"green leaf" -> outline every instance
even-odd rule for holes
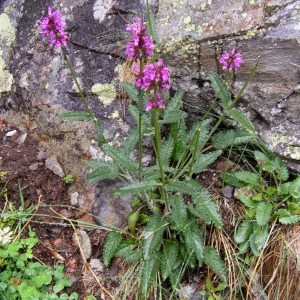
[[[106,267],[109,265],[111,260],[114,256],[118,247],[122,240],[122,234],[118,232],[115,231],[111,231],[106,237],[104,242],[103,251],[103,262]]]
[[[183,199],[179,196],[173,196],[168,199],[168,204],[169,204],[171,208],[171,212],[168,216],[169,218],[171,223],[171,227],[179,231],[185,228],[186,227],[188,222],[187,207]]]
[[[98,145],[99,146],[104,143],[106,142],[106,140],[103,134],[103,129],[104,131],[103,124],[99,119],[96,119],[94,125],[95,123],[95,128],[97,141]]]
[[[123,150],[125,154],[129,156],[131,154],[135,147],[138,142],[138,129],[133,129],[126,138],[123,142],[122,146],[122,150]]]
[[[289,187],[289,192],[292,196],[294,198],[298,200],[300,199],[300,176],[293,181],[292,182]]]
[[[172,156],[174,147],[174,142],[173,138],[170,138],[162,145],[161,150],[161,160],[164,167],[168,167],[169,165],[170,160]]]
[[[225,183],[234,187],[239,188],[243,186],[244,184],[244,183],[236,178],[234,174],[236,172],[232,171],[226,171],[222,173],[221,174],[221,178],[224,182]]]
[[[92,118],[91,114],[87,112],[77,111],[72,111],[70,112],[66,112],[61,114],[60,117],[63,120],[82,121],[80,120],[92,120]]]
[[[186,112],[182,111],[172,111],[174,112],[169,112],[169,113],[164,115],[163,119],[158,122],[161,124],[168,124],[175,123],[182,119],[186,118],[188,116]]]
[[[128,245],[124,246],[126,247],[118,248],[114,256],[123,258],[126,262],[135,262],[141,260],[143,256],[142,255],[142,251],[138,250],[140,249],[136,249],[135,250],[136,246],[132,244]]]
[[[255,129],[252,124],[248,117],[241,111],[240,110],[235,108],[231,108],[231,109],[226,111],[226,112],[228,115],[236,120],[240,126],[252,133],[255,133]]]
[[[99,167],[94,169],[87,177],[86,181],[89,183],[93,183],[101,180],[108,179],[114,179],[118,177],[119,175],[119,171],[117,166],[111,163],[102,161],[101,160],[101,164],[99,160]],[[88,164],[91,166],[93,166],[97,165],[90,161]]]
[[[256,161],[260,164],[267,162],[270,160],[268,156],[264,153],[260,151],[256,150],[254,151],[253,152],[254,156]]]
[[[125,194],[137,194],[143,192],[151,191],[158,187],[160,185],[157,181],[153,180],[143,180],[145,181],[137,182],[127,185],[115,191],[114,195],[117,196],[119,196]]]
[[[227,282],[227,273],[226,268],[216,249],[211,247],[205,247],[204,250],[204,261],[212,270],[223,282]]]
[[[238,193],[238,199],[247,207],[251,209],[256,209],[257,203],[249,198],[250,197],[245,196],[243,193],[239,192]]]
[[[130,99],[137,103],[139,103],[139,90],[134,84],[128,83],[123,83],[123,87]]]
[[[257,205],[256,210],[256,220],[258,225],[261,226],[267,225],[269,223],[273,207],[271,203],[261,202]]]
[[[152,256],[151,258],[145,261],[144,262],[142,270],[141,283],[141,290],[146,300],[148,292],[154,281],[156,275],[159,269],[159,261],[157,258],[157,256]]]
[[[161,268],[161,275],[163,280],[165,280],[169,277],[176,265],[179,252],[179,245],[177,241],[175,240],[167,240],[167,241],[163,243],[162,259]]]
[[[144,260],[147,260],[154,255],[155,257],[155,254],[158,250],[163,241],[163,234],[166,229],[168,224],[165,219],[164,219],[159,215],[155,215],[151,217],[142,234],[144,238],[143,243],[143,248]]]
[[[114,163],[127,170],[135,174],[138,172],[138,165],[123,152],[122,149],[118,149],[114,147],[107,144],[106,144],[102,146],[104,147],[103,148],[108,155],[113,159]]]
[[[221,76],[214,72],[209,72],[208,77],[211,82],[212,87],[214,90],[216,94],[216,97],[220,99],[222,104],[223,108],[227,108],[229,105],[231,101],[231,95],[229,91],[226,83],[221,77]]]
[[[268,225],[260,226],[257,225],[253,227],[253,234],[250,239],[250,245],[251,249],[256,256],[264,247],[268,236],[269,230],[269,229]]]
[[[128,228],[131,234],[135,234],[136,224],[139,218],[139,215],[138,211],[131,211],[128,216]]]
[[[186,152],[186,147],[187,149],[186,142],[187,136],[185,123],[182,121],[183,122],[179,122],[171,124],[171,132],[170,134],[174,141],[174,148],[173,159],[176,161],[180,160],[181,156]]]
[[[191,224],[182,231],[188,252],[193,251],[194,251],[198,261],[199,261],[199,265],[201,265],[203,261],[204,251],[204,242],[203,233],[202,231],[195,222],[191,221]]]
[[[222,153],[222,151],[221,150],[217,150],[206,154],[200,154],[199,156],[196,160],[192,168],[192,173],[198,173],[202,172],[205,168],[211,164],[216,161],[216,160]]]
[[[248,240],[250,237],[252,233],[253,226],[251,221],[247,220],[244,220],[239,226],[237,230],[235,231],[234,236],[234,241],[238,244],[242,243]]]
[[[33,276],[31,279],[31,280],[35,287],[39,288],[44,285],[49,285],[51,283],[52,279],[52,278],[51,274],[47,273],[42,273],[44,274],[40,274],[36,276]]]
[[[220,149],[225,149],[225,148],[244,143],[253,141],[255,139],[255,135],[247,131],[243,130],[226,130],[228,131],[223,131],[215,133],[212,138],[212,143],[215,148]]]
[[[256,173],[251,172],[247,171],[236,171],[235,173],[234,171],[234,176],[239,180],[245,183],[253,186],[259,183],[259,178],[260,178],[258,174]]]
[[[184,91],[177,91],[173,97],[171,98],[164,111],[164,116],[171,112],[175,111],[179,111],[181,109],[182,105],[182,103],[185,93]]]
[[[285,225],[292,224],[296,223],[300,221],[300,215],[295,215],[291,214],[291,212],[286,209],[278,209],[276,213],[277,216],[280,223]]]

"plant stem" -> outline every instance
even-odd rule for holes
[[[191,177],[193,168],[193,165],[196,159],[197,152],[198,148],[200,132],[200,130],[199,128],[196,132],[195,143],[194,150],[192,154],[192,160],[191,158],[189,169],[188,176]]]

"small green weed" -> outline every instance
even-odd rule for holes
[[[70,184],[74,182],[74,175],[72,174],[67,174],[67,175],[63,177],[63,181],[67,184]]]
[[[200,295],[208,297],[207,298],[207,300],[221,300],[223,299],[219,292],[222,292],[227,286],[227,284],[225,283],[220,283],[216,286],[213,286],[213,283],[210,277],[207,277],[205,281],[205,287],[206,289],[199,292]]]
[[[37,244],[38,240],[33,232],[29,232],[29,237],[21,239],[17,239],[10,243],[3,244],[0,248],[0,298],[4,300],[20,299],[25,300],[51,299],[72,300],[78,299],[77,293],[73,293],[70,295],[61,292],[66,288],[71,286],[71,281],[64,276],[63,265],[57,265],[52,268],[50,268],[39,262],[34,262],[32,249]]]
[[[265,248],[265,244],[270,231],[271,224],[277,220],[282,224],[292,224],[300,221],[300,176],[293,180],[289,181],[289,173],[285,164],[279,157],[256,150],[252,152],[257,164],[258,172],[254,171],[243,171],[227,172],[222,175],[224,181],[238,188],[238,197],[245,207],[245,219],[237,226],[234,237],[236,243],[240,244],[240,250],[243,254],[250,248],[254,255],[259,256],[260,252]]]

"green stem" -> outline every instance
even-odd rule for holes
[[[195,144],[194,150],[192,154],[192,160],[191,158],[189,169],[188,176],[191,177],[192,173],[193,165],[196,159],[197,152],[198,148],[200,132],[200,129],[199,129],[196,131]]]
[[[158,109],[154,109],[154,117],[155,135],[155,150],[158,162],[160,172],[161,176],[161,180],[164,186],[165,183],[165,179],[162,162],[161,159],[161,142],[160,129],[159,122]]]

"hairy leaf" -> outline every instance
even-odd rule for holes
[[[295,199],[299,200],[300,198],[300,176],[299,176],[293,181],[292,182],[289,187],[289,192]]]
[[[158,38],[156,33],[155,22],[155,18],[152,12],[149,8],[148,5],[148,1],[147,4],[147,31],[148,35],[152,36],[153,42],[156,43],[158,42]]]
[[[227,282],[227,273],[226,268],[216,249],[211,247],[205,247],[204,250],[204,261],[212,270],[223,282]]]
[[[186,142],[187,136],[185,123],[183,122],[176,122],[178,123],[173,123],[171,126],[171,137],[173,138],[174,142],[174,146],[173,159],[176,161],[178,161],[182,155],[186,152]]]
[[[175,240],[167,240],[163,245],[162,257],[161,270],[161,275],[163,280],[166,280],[169,276],[172,271],[175,267],[177,263],[177,260],[179,252],[179,245],[177,241]]]
[[[218,149],[223,149],[236,145],[244,143],[253,141],[255,139],[255,135],[246,131],[242,130],[226,130],[228,131],[217,132],[217,133],[213,135],[212,140],[213,146]]]
[[[198,173],[202,172],[205,168],[214,162],[222,153],[222,151],[221,150],[217,150],[206,154],[200,154],[198,158],[196,160],[192,168],[192,173]]]
[[[168,204],[169,204],[171,208],[171,212],[168,216],[171,222],[171,227],[179,231],[183,229],[187,226],[188,220],[187,209],[186,204],[185,204],[183,199],[179,196],[175,196],[168,198]]]
[[[252,133],[255,133],[255,129],[252,124],[248,117],[241,111],[240,110],[235,108],[232,108],[226,112],[228,115],[236,120],[240,126]]]
[[[163,145],[161,149],[161,160],[164,167],[168,167],[169,165],[170,160],[172,156],[174,147],[174,142],[173,138],[169,138]]]
[[[116,164],[125,169],[135,174],[138,172],[138,165],[125,154],[122,150],[123,149],[118,149],[114,147],[107,144],[106,143],[103,147],[106,153],[112,158],[115,163]]]
[[[128,83],[123,83],[123,87],[125,90],[130,99],[131,99],[135,102],[138,103],[139,101],[139,90],[134,84]]]
[[[142,252],[138,249],[134,249],[137,247],[133,244],[128,244],[121,248],[119,247],[114,256],[123,258],[126,262],[133,262],[138,261],[142,259]]]
[[[251,221],[248,220],[244,220],[239,226],[237,230],[235,231],[234,236],[234,241],[238,244],[242,243],[246,241],[250,238],[250,236],[252,233],[253,226]]]
[[[116,190],[114,194],[115,196],[119,196],[125,194],[138,194],[142,192],[145,192],[150,191],[158,187],[159,185],[159,183],[157,181],[153,180],[144,180],[146,181],[136,182],[132,183],[125,186]]]
[[[178,111],[180,110],[182,105],[182,101],[184,97],[185,92],[183,91],[178,91],[170,100],[166,107],[164,111],[164,116],[165,116],[169,113],[174,111]]]
[[[217,96],[221,101],[223,108],[227,108],[229,105],[231,101],[231,95],[229,91],[226,83],[221,77],[221,76],[214,72],[210,72],[208,75],[209,80],[211,81],[211,84],[216,94],[216,98]]]
[[[258,184],[259,180],[259,175],[256,173],[251,172],[247,171],[236,171],[238,172],[234,172],[234,176],[239,180],[247,184],[249,184],[253,186],[257,184]]]
[[[138,131],[139,130],[135,129],[133,130],[132,130],[128,136],[127,136],[122,145],[122,150],[123,150],[125,154],[129,156],[132,152],[138,141]]]
[[[77,111],[72,111],[70,112],[66,112],[61,114],[60,117],[63,120],[71,120],[76,121],[76,120],[80,121],[83,120],[92,120],[92,118],[91,114],[87,112]]]
[[[263,226],[268,224],[269,223],[273,207],[271,203],[261,202],[257,205],[256,210],[256,220],[258,225]]]
[[[202,231],[195,222],[191,221],[191,223],[183,232],[184,239],[187,247],[188,251],[194,251],[195,254],[200,265],[201,265],[203,261],[204,251],[204,242],[203,233]]]
[[[144,262],[142,270],[141,285],[141,289],[142,293],[146,300],[146,298],[149,290],[154,281],[156,275],[159,269],[159,261],[157,258],[157,256],[152,256],[151,258],[145,261]]]
[[[116,165],[112,163],[102,161],[98,160],[90,160],[90,161],[86,163],[94,170],[88,175],[86,179],[88,183],[92,183],[98,181],[106,179],[114,179],[118,177],[119,175],[119,171]]]
[[[159,215],[155,215],[150,218],[150,219],[143,232],[144,241],[143,242],[143,250],[144,260],[147,260],[154,255],[155,257],[155,254],[158,250],[163,241],[163,234],[166,229],[168,224],[165,219],[164,219]]]
[[[234,174],[236,173],[233,171],[226,171],[222,173],[221,174],[221,178],[224,182],[225,183],[234,187],[239,188],[243,186],[244,184],[244,183],[236,178]]]
[[[300,221],[300,215],[295,215],[291,214],[291,212],[286,209],[278,209],[278,210],[276,214],[280,223],[285,225],[292,224],[296,223]]]
[[[174,111],[172,112],[167,113],[169,114],[165,114],[163,119],[158,122],[161,124],[169,124],[178,122],[181,119],[183,119],[187,117],[187,113],[186,113],[183,111]]]
[[[258,255],[256,253],[259,252],[263,249],[268,236],[269,230],[269,229],[268,225],[260,226],[256,225],[253,229],[253,234],[251,238],[250,239],[250,246],[252,251],[254,248],[254,251],[253,254]]]
[[[107,267],[110,263],[111,260],[114,256],[119,245],[122,240],[122,236],[121,233],[115,231],[111,231],[106,237],[104,242],[103,251],[103,256],[102,254],[104,266],[106,266]]]

